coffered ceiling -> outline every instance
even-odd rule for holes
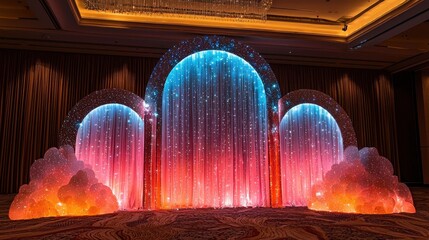
[[[327,66],[384,69],[394,72],[409,68],[419,68],[429,63],[429,1],[421,0],[297,0],[274,0],[267,14],[267,20],[245,20],[181,16],[172,14],[140,14],[96,11],[85,8],[85,0],[0,0],[0,47],[24,49],[137,56],[160,57],[169,48],[180,41],[200,35],[223,35],[235,38],[255,48],[270,62]]]

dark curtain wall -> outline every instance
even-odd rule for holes
[[[402,180],[411,183],[423,183],[422,168],[420,150],[420,146],[418,122],[418,115],[416,95],[416,85],[417,77],[415,71],[410,71],[408,72],[403,72],[393,75],[393,83],[395,90],[395,105],[397,126],[399,126],[397,133],[398,137],[398,153],[399,159],[401,159],[399,167],[401,170]]]
[[[57,147],[60,127],[69,110],[80,100],[91,92],[106,88],[122,88],[143,97],[147,81],[158,59],[146,58],[89,55],[13,50],[0,50],[0,193],[10,193],[17,192],[20,185],[28,182],[30,165],[37,159],[41,158],[46,150],[51,147]],[[396,170],[400,166],[397,159],[394,96],[393,87],[388,75],[378,71],[311,67],[273,64],[272,68],[277,77],[283,94],[298,89],[306,88],[319,90],[329,95],[337,101],[351,117],[357,134],[359,147],[370,146],[378,147],[380,153],[390,159],[394,164]]]
[[[133,92],[140,96],[144,95],[146,83],[158,59],[87,55],[77,54],[69,54],[7,50],[0,50],[0,142],[0,193],[12,193],[18,191],[19,186],[29,181],[29,170],[33,161],[42,157],[47,149],[58,146],[58,135],[62,122],[71,108],[81,99],[92,92],[106,88],[120,88]]]

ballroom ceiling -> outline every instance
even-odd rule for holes
[[[429,62],[429,1],[421,0],[293,0],[273,0],[271,8],[267,11],[267,20],[243,20],[195,16],[193,17],[170,14],[140,14],[97,11],[85,8],[85,1],[96,1],[92,0],[0,0],[0,48],[7,48],[133,56],[160,57],[166,50],[182,40],[188,39],[199,35],[223,35],[235,38],[253,47],[270,62],[325,66],[382,69],[394,72],[406,69],[414,69],[426,66]],[[127,0],[132,3],[139,1]]]

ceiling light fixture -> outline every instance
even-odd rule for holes
[[[84,0],[84,5],[86,9],[104,12],[110,12],[122,14],[148,15],[159,14],[179,15],[185,17],[197,17],[199,16],[225,18],[242,19],[249,19],[266,20],[268,10],[271,8],[272,0],[195,0]]]

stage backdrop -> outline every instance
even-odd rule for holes
[[[153,58],[124,57],[14,50],[2,50],[0,55],[0,193],[16,193],[21,184],[28,183],[30,166],[36,159],[41,158],[47,149],[58,145],[58,133],[69,110],[80,100],[94,91],[106,88],[118,88],[127,90],[143,97],[147,81],[158,60]],[[355,129],[359,147],[370,146],[378,147],[380,154],[392,160],[396,173],[400,176],[402,181],[414,181],[414,174],[401,175],[399,162],[404,163],[420,159],[397,159],[397,130],[395,123],[394,87],[390,78],[385,72],[380,71],[271,64],[280,86],[282,95],[294,90],[305,88],[318,90],[330,96],[340,104],[349,115]],[[399,126],[398,131],[406,131],[405,126]]]

